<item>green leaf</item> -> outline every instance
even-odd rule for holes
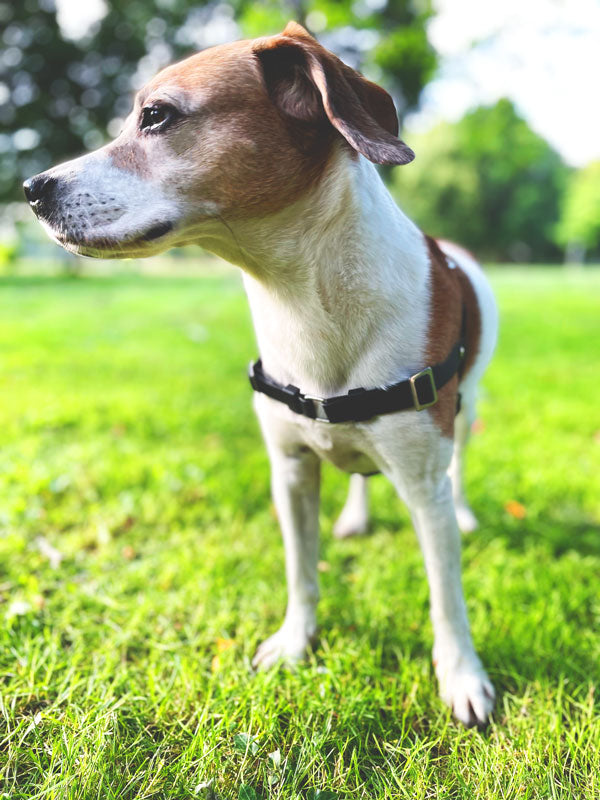
[[[329,790],[313,789],[309,791],[307,796],[307,800],[338,800],[338,794]]]
[[[249,753],[255,756],[259,749],[258,741],[255,737],[247,733],[239,733],[234,736],[234,747],[236,751],[245,754]]]
[[[239,800],[260,800],[260,797],[252,786],[245,784],[240,786],[238,797]]]

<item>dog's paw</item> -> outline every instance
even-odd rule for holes
[[[461,532],[466,534],[475,531],[478,527],[478,523],[477,519],[470,508],[466,505],[456,506],[456,507],[456,515],[458,526]]]
[[[467,727],[486,727],[493,709],[495,700],[495,690],[485,671],[477,658],[464,661],[460,660],[454,667],[446,670],[441,669],[439,663],[436,669],[440,687],[440,694],[442,699],[453,711],[456,718]]]
[[[289,665],[293,665],[303,660],[310,642],[310,637],[304,633],[301,628],[294,629],[284,624],[278,631],[259,645],[252,661],[252,666],[256,669],[265,670],[280,662]]]
[[[365,535],[368,528],[368,517],[351,513],[342,512],[335,524],[333,528],[334,536],[339,539]]]

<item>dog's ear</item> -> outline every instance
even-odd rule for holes
[[[354,149],[375,163],[397,165],[409,163],[414,157],[413,151],[398,137],[398,117],[391,97],[383,88],[369,81],[320,45],[303,27],[294,22],[289,22],[282,34],[255,41],[253,49],[261,64],[268,92],[273,102],[284,115],[303,121],[318,121],[326,115],[330,123]]]

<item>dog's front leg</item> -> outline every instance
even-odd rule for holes
[[[286,447],[285,451],[269,439],[265,430],[271,463],[272,477],[272,492],[283,536],[285,555],[288,596],[287,608],[283,624],[278,631],[259,646],[253,660],[254,667],[266,668],[281,660],[293,663],[301,659],[316,631],[316,608],[319,597],[317,571],[319,536],[319,519],[320,462],[314,452],[303,446]]]
[[[494,703],[494,689],[473,647],[462,589],[460,555],[460,537],[454,511],[450,478],[445,475],[425,488],[409,491],[406,497],[423,553],[430,590],[431,615],[434,631],[433,661],[440,686],[441,697],[453,710],[457,718],[467,726],[486,724]]]

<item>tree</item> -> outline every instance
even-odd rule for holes
[[[583,254],[585,250],[598,251],[600,247],[600,160],[590,164],[586,167],[573,173],[568,182],[561,211],[561,215],[557,230],[557,240],[572,250],[578,250]]]
[[[559,156],[545,140],[532,131],[506,98],[489,107],[480,107],[467,114],[456,124],[442,123],[425,135],[407,141],[417,153],[414,163],[395,172],[394,192],[407,212],[426,230],[433,235],[452,239],[473,249],[482,257],[499,260],[557,260],[561,254],[554,241],[554,233],[568,170]]]
[[[102,141],[118,132],[120,121],[130,110],[132,92],[161,67],[202,48],[244,35],[253,36],[279,31],[290,18],[297,17],[352,66],[364,69],[368,76],[387,85],[394,94],[402,114],[415,106],[422,88],[436,66],[436,56],[426,39],[425,24],[430,13],[430,0],[339,0],[266,0],[260,3],[238,0],[228,2],[176,0],[107,0],[107,13],[80,38],[70,40],[58,24],[54,0],[21,0],[0,4],[0,22],[4,47],[0,64],[0,202],[21,197],[21,180],[53,164],[100,145]]]

